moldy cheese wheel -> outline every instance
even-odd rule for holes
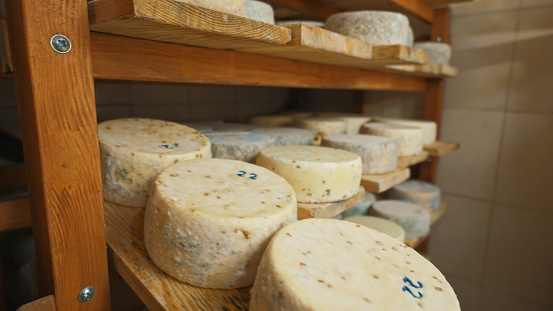
[[[246,162],[254,163],[259,151],[265,148],[270,147],[275,145],[275,139],[268,135],[248,132],[239,132],[235,133],[209,133],[205,135],[211,140],[213,158],[229,159],[238,160]]]
[[[421,128],[396,124],[378,123],[367,123],[362,125],[360,132],[363,134],[382,136],[397,141],[398,145],[398,156],[410,156],[418,154],[423,151],[423,133]]]
[[[460,306],[454,291],[440,271],[427,260],[411,248],[380,232],[351,222],[328,219],[308,219],[291,224],[278,231],[267,248],[260,265],[252,291],[250,306],[251,311],[267,310],[306,311],[366,310],[370,311],[395,310],[460,311]]]
[[[332,134],[346,134],[346,122],[340,118],[318,117],[307,117],[303,118],[297,119],[296,123],[298,127],[307,129],[312,132],[314,136],[324,136]]]
[[[430,210],[438,210],[441,198],[441,192],[438,187],[429,183],[418,180],[409,180],[393,187],[388,193],[388,198],[410,202],[429,209]]]
[[[347,151],[324,147],[304,146],[278,146],[265,149],[260,152],[256,164],[273,171],[288,181],[295,191],[298,202],[307,203],[323,203],[339,201],[348,199],[358,192],[360,184],[361,172],[361,160],[359,156]]]
[[[186,161],[170,167],[160,174],[154,185],[145,211],[144,240],[146,249],[153,262],[162,270],[174,278],[192,285],[207,288],[236,288],[250,286],[253,282],[258,265],[264,250],[275,232],[283,226],[296,220],[297,206],[293,189],[283,178],[264,168],[251,164],[232,160],[211,159]]]
[[[395,200],[381,200],[373,204],[369,214],[376,216],[385,218],[395,222],[405,229],[405,234],[407,238],[418,238],[427,234],[430,229],[430,210],[415,204],[407,202]]]
[[[293,128],[261,128],[259,129],[252,130],[253,133],[264,134],[269,135],[274,138],[275,138],[277,146],[306,145],[313,145],[314,138],[311,132],[307,130],[303,129]]]
[[[201,158],[211,158],[211,148],[209,140],[199,132],[189,127],[175,123],[158,120],[132,118],[134,119],[119,119],[102,122],[98,126],[104,199],[123,205],[135,207],[144,207],[152,184],[159,173],[170,165],[187,160]]]

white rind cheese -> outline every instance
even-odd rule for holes
[[[244,17],[252,19],[274,25],[275,23],[274,11],[271,5],[261,1],[251,0],[245,0],[245,12]]]
[[[398,143],[398,156],[412,156],[421,153],[423,149],[423,133],[421,128],[398,124],[380,123],[367,123],[361,126],[361,133],[371,135],[382,136],[394,140]]]
[[[258,155],[257,164],[273,171],[288,181],[295,191],[298,202],[307,203],[324,203],[345,200],[356,194],[359,190],[361,174],[361,160],[359,156],[350,152],[331,148],[308,146],[279,146],[262,150]]]
[[[313,145],[314,138],[311,132],[307,130],[303,129],[293,128],[262,128],[251,131],[254,133],[265,134],[275,138],[277,147],[278,146],[307,145]]]
[[[262,254],[274,233],[284,226],[296,220],[297,211],[294,191],[284,179],[264,168],[251,164],[230,160],[211,159],[186,161],[172,166],[160,174],[153,187],[152,194],[145,211],[144,234],[144,241],[146,249],[153,262],[162,270],[174,278],[198,287],[211,288],[238,288],[252,285]]]
[[[214,158],[237,160],[247,162],[254,163],[257,156],[262,149],[275,146],[275,139],[268,135],[246,132],[240,132],[236,133],[209,133],[205,135],[211,140],[212,152]]]
[[[406,238],[418,238],[427,234],[430,229],[430,210],[415,204],[407,202],[395,200],[383,200],[375,202],[370,211],[371,215],[385,218],[395,222],[405,229]]]
[[[358,134],[362,125],[365,123],[370,121],[372,118],[358,114],[350,114],[334,112],[328,113],[330,112],[322,112],[316,114],[321,116],[326,117],[338,118],[344,120],[346,124],[346,134]]]
[[[369,216],[365,216],[359,215],[345,218],[342,220],[351,222],[362,225],[369,228],[376,230],[385,234],[403,243],[404,243],[405,239],[405,232],[403,228],[395,222],[379,217]]]
[[[98,126],[104,199],[126,206],[139,207],[144,207],[152,184],[160,172],[169,166],[178,162],[200,158],[211,158],[211,148],[209,140],[199,132],[189,127],[175,123],[158,120],[132,118],[134,119],[119,119],[102,122]]]
[[[414,48],[420,49],[424,51],[428,54],[428,64],[449,64],[451,58],[451,54],[452,50],[450,45],[446,43],[434,42],[418,42],[414,44]]]
[[[353,310],[394,310],[460,311],[460,306],[454,291],[440,271],[421,255],[411,248],[384,234],[361,225],[339,220],[325,219],[310,219],[296,222],[285,227],[275,234],[263,256],[252,291],[250,311],[271,311],[275,310],[298,311],[313,310],[322,311]]]
[[[334,134],[346,134],[346,125],[345,121],[339,118],[319,117],[306,117],[304,118],[300,118],[296,120],[296,124],[298,127],[306,129],[312,132],[314,136],[324,136]]]
[[[255,116],[250,119],[250,122],[254,125],[263,128],[267,128],[284,127],[293,125],[293,120],[292,116],[288,115],[267,115],[265,116]]]
[[[346,150],[354,153],[360,156],[362,160],[363,174],[380,174],[390,172],[396,168],[398,155],[398,144],[393,140],[384,137],[358,134],[354,135],[330,135],[323,137],[321,145],[323,146]]]
[[[340,214],[343,218],[354,216],[365,215],[367,214],[371,206],[375,201],[376,203],[376,197],[373,193],[367,192],[366,191],[363,200],[354,206],[348,209]]]
[[[436,122],[423,120],[405,119],[383,118],[377,118],[378,122],[394,124],[398,124],[408,126],[418,127],[422,129],[423,133],[423,144],[428,144],[436,141],[437,135],[437,126]]]
[[[225,13],[229,13],[234,15],[243,16],[245,11],[245,0],[179,0],[179,2],[187,3],[193,5],[208,8],[220,12]]]
[[[441,198],[441,192],[438,187],[429,183],[417,180],[409,180],[393,187],[388,193],[388,198],[398,200],[410,202],[426,208],[430,210],[438,210]]]

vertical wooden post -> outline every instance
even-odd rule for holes
[[[63,1],[55,0],[7,0],[8,23],[20,110],[25,158],[32,211],[33,227],[37,253],[37,270],[40,296],[54,295],[57,310],[109,310],[110,304],[107,258],[99,152],[88,17],[86,0]],[[71,40],[71,50],[64,54],[57,53],[51,45],[51,38],[57,34],[62,34]],[[83,303],[78,302],[79,291],[89,286],[94,288],[95,294],[90,301]]]
[[[425,118],[428,120],[434,120],[438,125],[438,132],[440,129],[443,105],[444,89],[444,79],[429,79],[426,92]],[[432,26],[432,41],[438,41],[446,43],[450,43],[450,28],[451,12],[450,8],[443,8],[434,10],[434,18]],[[420,168],[420,179],[434,183],[435,181],[438,162],[439,158],[435,157],[431,157],[429,162],[423,163]]]

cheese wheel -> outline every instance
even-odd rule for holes
[[[183,124],[194,129],[202,133],[202,134],[209,133],[213,132],[213,127],[208,125],[197,123],[189,122],[185,122],[187,123]]]
[[[346,125],[345,121],[339,118],[317,117],[298,118],[296,124],[299,128],[304,128],[312,132],[314,136],[324,136],[334,134],[346,134]]]
[[[414,33],[412,28],[411,25],[408,29],[408,31],[407,40],[405,45],[411,47],[414,45]]]
[[[265,149],[260,152],[257,159],[257,164],[273,171],[288,181],[295,191],[298,202],[307,203],[324,203],[345,200],[351,197],[359,191],[361,172],[361,160],[359,156],[353,153],[332,148],[308,146],[278,146]]]
[[[160,172],[172,164],[182,161],[199,158],[211,158],[211,148],[209,140],[199,132],[189,127],[175,123],[158,120],[132,118],[134,119],[119,119],[102,122],[98,126],[104,199],[118,204],[135,207],[144,207],[152,184]]]
[[[441,192],[438,187],[429,183],[418,180],[409,180],[393,187],[388,193],[388,198],[410,202],[429,209],[430,210],[438,210],[441,198]]]
[[[308,20],[287,20],[285,21],[280,21],[275,24],[278,25],[288,25],[301,24],[305,24],[316,27],[323,28],[325,27],[325,23],[324,22]]]
[[[293,311],[315,310],[319,311],[356,310],[397,310],[460,311],[460,306],[454,291],[440,271],[427,260],[413,249],[382,233],[352,222],[328,219],[309,219],[296,222],[285,227],[275,234],[263,256],[252,291],[250,311],[280,310]]]
[[[306,145],[313,145],[313,136],[311,132],[307,130],[303,129],[293,128],[262,128],[251,131],[254,133],[265,134],[275,138],[277,146]]]
[[[218,123],[212,125],[213,129],[213,132],[218,133],[228,133],[243,132],[247,132],[257,128],[256,126],[250,124],[236,123]]]
[[[423,151],[423,137],[422,130],[417,127],[407,126],[398,124],[380,123],[373,122],[375,123],[367,123],[361,126],[361,133],[371,135],[382,136],[394,140],[398,143],[398,156],[410,156],[418,154]]]
[[[436,122],[432,121],[423,120],[407,119],[383,118],[377,118],[378,122],[394,124],[398,124],[408,126],[418,127],[422,129],[423,133],[423,144],[428,144],[436,141],[437,135],[437,126]]]
[[[224,13],[229,13],[234,15],[243,16],[245,11],[245,0],[179,0],[179,2],[187,3],[193,5],[207,8]]]
[[[354,12],[345,12],[332,15],[326,20],[325,25],[326,29],[342,34],[346,36],[358,39],[373,45],[404,45],[407,40],[409,21],[405,15],[399,13],[379,11],[358,11]]]
[[[288,115],[268,115],[264,116],[255,116],[250,119],[250,121],[253,125],[264,128],[270,128],[279,127],[292,126],[293,122],[292,116]]]
[[[405,232],[403,228],[394,222],[383,218],[371,216],[357,216],[347,217],[342,220],[347,221],[362,225],[369,228],[376,230],[385,234],[403,243],[404,243],[405,239]]]
[[[271,5],[261,1],[251,0],[245,0],[245,12],[244,17],[252,19],[259,21],[270,24],[275,24],[274,11]]]
[[[358,134],[352,135],[332,135],[324,136],[321,145],[349,151],[354,153],[360,156],[362,160],[362,170],[363,174],[380,174],[393,171],[396,167],[398,155],[398,144],[393,140],[384,137]]]
[[[207,288],[236,288],[250,286],[253,282],[258,265],[264,250],[275,232],[283,226],[296,220],[297,211],[294,191],[284,179],[262,167],[238,161],[215,159],[186,161],[170,167],[160,174],[155,182],[145,211],[144,232],[144,241],[146,249],[153,262],[162,270],[174,278],[192,285]]]
[[[211,142],[212,153],[214,158],[239,160],[240,161],[254,163],[257,156],[260,150],[270,147],[275,145],[275,139],[267,135],[248,132],[238,132],[236,133],[209,133],[205,135],[208,137]]]
[[[368,212],[372,204],[376,201],[376,197],[373,193],[367,192],[366,191],[363,200],[354,206],[341,213],[342,218],[361,215],[366,215]]]
[[[385,218],[395,222],[401,226],[405,231],[406,238],[418,238],[427,234],[430,229],[430,214],[429,210],[413,203],[395,200],[381,200],[373,204],[370,211],[371,215]]]
[[[428,64],[449,64],[451,58],[451,54],[452,50],[450,45],[446,43],[434,42],[418,42],[414,44],[414,48],[420,49],[424,51],[428,54]]]
[[[371,119],[370,117],[357,114],[334,113],[327,113],[323,112],[317,114],[321,116],[337,118],[344,120],[346,124],[346,134],[358,134],[360,129],[363,124],[370,121]]]

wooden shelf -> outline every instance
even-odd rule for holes
[[[390,173],[370,175],[362,175],[361,180],[361,184],[365,189],[366,191],[374,193],[381,193],[410,178],[410,168],[398,168]]]
[[[459,149],[460,145],[460,144],[456,142],[437,141],[429,144],[425,145],[424,146],[424,150],[428,152],[430,156],[436,157],[445,155]]]
[[[450,65],[440,64],[428,64],[424,65],[393,65],[387,67],[388,71],[397,73],[401,73],[415,76],[431,78],[441,78],[456,77],[458,74],[458,69]]]
[[[365,193],[365,189],[361,186],[356,194],[352,197],[346,200],[336,202],[328,203],[316,203],[312,204],[304,203],[298,203],[298,209],[297,214],[298,220],[306,219],[311,218],[331,218],[354,206],[363,200]]]
[[[409,167],[423,162],[426,161],[429,156],[429,154],[427,151],[423,150],[422,152],[416,155],[410,156],[402,156],[398,157],[397,166],[397,167],[402,168]]]
[[[0,201],[0,232],[9,231],[24,228],[31,227],[31,214],[29,198],[26,196],[16,198],[4,201]]]

